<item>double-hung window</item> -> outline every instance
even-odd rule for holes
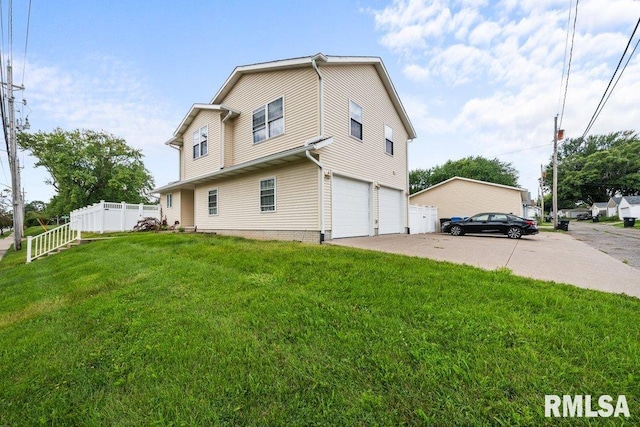
[[[166,196],[166,204],[167,208],[172,208],[172,204],[173,196],[172,198],[173,194],[172,193],[168,193]]]
[[[257,143],[266,139],[280,135],[284,133],[284,111],[283,96],[274,101],[253,111],[253,142]]]
[[[203,156],[207,154],[208,150],[207,144],[208,136],[208,126],[204,126],[194,131],[193,136],[193,158],[196,159]]]
[[[350,130],[350,135],[360,140],[364,139],[363,138],[363,129],[362,122],[363,110],[361,106],[352,101],[349,101]]]
[[[209,215],[217,215],[218,213],[218,189],[216,188],[208,191],[208,211]]]
[[[260,208],[261,212],[267,212],[276,210],[276,182],[275,178],[268,178],[270,179],[260,180]]]
[[[390,126],[386,125],[385,124],[385,152],[390,155],[394,154],[393,130]]]

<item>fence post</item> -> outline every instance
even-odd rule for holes
[[[27,263],[30,263],[32,260],[32,241],[33,237],[32,236],[28,236],[27,239]]]
[[[125,231],[126,223],[126,212],[127,206],[126,202],[122,201],[121,204],[121,210],[122,208],[121,215],[121,220],[120,231]]]
[[[100,209],[99,213],[100,219],[99,228],[100,234],[104,234],[105,211],[106,207],[105,206],[105,201],[101,199],[100,204]]]

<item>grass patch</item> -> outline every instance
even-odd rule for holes
[[[640,300],[517,277],[505,269],[491,272],[442,262],[338,247],[255,241],[236,238],[182,233],[142,233],[91,243],[24,266],[24,252],[9,252],[0,264],[0,425],[541,425],[550,421],[544,418],[544,394],[626,395],[632,416],[638,417],[640,365]],[[558,425],[589,425],[586,419],[559,420]]]

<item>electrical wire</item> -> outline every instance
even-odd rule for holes
[[[549,143],[547,144],[541,145],[522,149],[514,151],[494,155],[494,157],[498,157],[523,152],[545,147],[549,147],[553,143]]]
[[[572,57],[573,53],[574,43],[576,31],[576,27],[578,11],[579,0],[576,0],[573,28],[569,58],[565,86],[564,95],[562,104],[562,108],[559,121],[558,128],[561,129],[562,127],[562,122],[565,108],[568,89],[570,72],[571,70]]]
[[[26,63],[27,51],[29,36],[30,23],[31,7],[32,1],[30,0],[29,1],[27,19],[26,33],[25,40],[25,47],[24,51],[23,64],[22,77],[21,86],[24,87],[24,82]]]
[[[573,0],[569,0],[569,12],[567,21],[566,32],[565,44],[563,60],[562,73],[559,93],[557,110],[559,111],[561,103],[564,84],[564,80],[566,68],[567,56],[570,27],[570,24],[572,15],[572,11],[573,7],[572,6]]]
[[[605,91],[602,96],[590,121],[582,135],[582,139],[584,139],[592,127],[605,105],[610,95],[609,90],[613,81],[616,76],[625,57],[640,23],[640,18],[639,18],[622,55]],[[626,67],[626,63],[625,65],[620,75],[621,76]],[[628,63],[633,53],[632,53],[627,63]],[[635,47],[633,51],[635,53]],[[611,93],[613,90],[611,88]]]

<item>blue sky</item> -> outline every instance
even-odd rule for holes
[[[21,115],[29,114],[31,131],[84,128],[104,130],[126,139],[129,145],[141,149],[157,187],[178,178],[176,152],[164,145],[193,103],[209,102],[236,66],[321,53],[330,55],[381,56],[419,136],[410,146],[409,168],[426,168],[474,154],[512,163],[520,174],[519,184],[537,195],[537,180],[542,162],[546,164],[551,156],[554,116],[561,111],[561,81],[570,11],[575,14],[575,0],[483,0],[383,1],[199,1],[33,1],[28,45],[25,65],[24,48],[27,1],[14,1],[13,58],[16,82],[25,84],[24,96],[28,102]],[[571,72],[562,126],[568,137],[582,136],[640,15],[639,0],[580,0]],[[635,55],[591,132],[597,134],[627,129],[640,130],[640,60]],[[22,153],[23,179],[27,200],[49,200],[54,190],[43,183],[48,174],[41,168],[33,168],[33,159]],[[6,153],[0,150],[0,185],[10,185]],[[3,55],[9,54],[5,1]]]

